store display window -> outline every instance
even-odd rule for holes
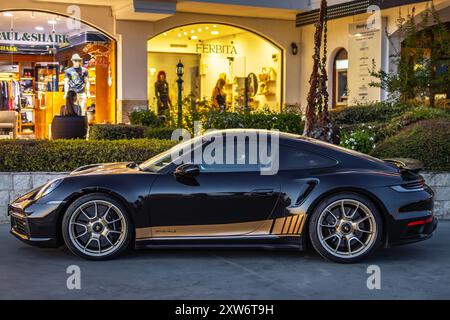
[[[184,67],[183,84],[183,98],[189,97],[199,101],[208,101],[212,107],[220,110],[224,109],[228,111],[269,109],[273,111],[280,112],[282,103],[283,53],[281,49],[269,40],[253,32],[229,25],[221,24],[203,23],[178,27],[167,31],[152,38],[148,42],[148,93],[150,108],[160,114],[167,114],[168,110],[175,110],[178,96],[176,65],[181,61]]]
[[[107,35],[84,23],[74,24],[70,18],[49,13],[34,11],[9,11],[0,13],[0,112],[16,112],[15,135],[20,138],[50,138],[52,121],[61,111],[66,104],[69,91],[76,92],[76,104],[80,114],[87,117],[88,123],[114,123],[116,118],[115,95],[115,41]]]

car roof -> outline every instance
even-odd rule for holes
[[[331,156],[341,162],[350,162],[354,165],[354,160],[361,160],[370,167],[374,166],[379,168],[381,167],[389,171],[393,171],[392,166],[377,158],[349,149],[333,144],[312,138],[296,134],[283,132],[276,130],[254,129],[242,129],[227,129],[215,130],[207,132],[203,136],[222,134],[231,134],[236,136],[250,134],[264,134],[268,135],[273,134],[279,134],[279,138],[291,145],[301,147],[306,145],[308,148],[325,155]]]

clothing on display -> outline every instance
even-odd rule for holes
[[[169,92],[169,86],[166,80],[162,81],[160,80],[155,82],[155,92],[157,99],[157,109],[158,115],[163,115],[168,113],[170,109],[169,107],[170,103]]]
[[[89,78],[88,71],[86,68],[82,67],[77,68],[73,67],[69,68],[65,70],[65,75],[66,81],[68,81],[69,86],[69,90],[75,91],[77,93],[85,93],[86,79]]]
[[[21,87],[19,81],[13,80],[0,80],[0,110],[20,110],[21,98]]]

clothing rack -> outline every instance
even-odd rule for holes
[[[22,95],[21,90],[21,85],[19,79],[19,73],[0,73],[0,110],[6,111],[9,110],[14,110],[19,111],[21,107],[21,99]]]

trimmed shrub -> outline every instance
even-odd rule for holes
[[[4,140],[0,141],[0,171],[8,172],[13,171],[32,171],[55,172],[64,172],[71,171],[81,166],[90,164],[99,163],[132,161],[141,162],[146,160],[172,147],[176,143],[169,140],[146,139],[136,140],[119,140],[109,141],[105,140],[89,141],[81,140]]]
[[[130,123],[133,125],[141,125],[149,127],[157,127],[162,126],[162,122],[161,121],[158,117],[153,111],[147,109],[143,109],[141,110],[135,110],[130,113],[129,116]]]
[[[379,102],[379,103],[351,106],[343,108],[330,110],[330,115],[333,122],[337,125],[349,125],[357,123],[383,122],[391,119],[396,116],[401,114],[408,110],[413,108],[416,105],[408,104],[393,104],[385,102]]]
[[[145,138],[152,139],[164,139],[169,140],[172,138],[172,134],[175,129],[176,131],[176,128],[146,128],[143,134],[144,139]]]
[[[412,158],[420,160],[424,163],[426,170],[433,171],[450,171],[450,120],[424,120],[409,126],[396,135],[389,138],[378,145],[371,153],[374,156],[381,158],[395,157]]]
[[[369,130],[373,135],[375,144],[376,143],[394,135],[407,126],[422,120],[435,119],[450,119],[450,112],[442,109],[432,108],[424,106],[418,106],[411,108],[407,107],[404,112],[392,118],[382,122],[381,121],[365,123],[357,123],[340,125],[340,130],[341,144],[342,146],[342,139],[355,131],[362,130]]]
[[[146,127],[137,125],[127,125],[105,124],[97,124],[90,127],[89,134],[89,140],[109,140],[132,139],[137,139],[144,138],[144,132],[146,129]]]
[[[386,124],[380,128],[379,138],[382,139],[392,136],[398,133],[399,131],[407,126],[422,120],[437,119],[450,119],[450,114],[447,110],[433,108],[429,107],[419,106],[421,107],[416,107],[405,112],[404,113],[393,118]]]
[[[206,120],[203,121],[203,126],[206,130],[211,128],[218,129],[249,128],[250,129],[277,129],[286,132],[300,134],[303,132],[304,123],[300,114],[294,113],[284,113],[262,112],[245,113],[235,112],[224,112],[222,113],[211,111],[208,115]]]

